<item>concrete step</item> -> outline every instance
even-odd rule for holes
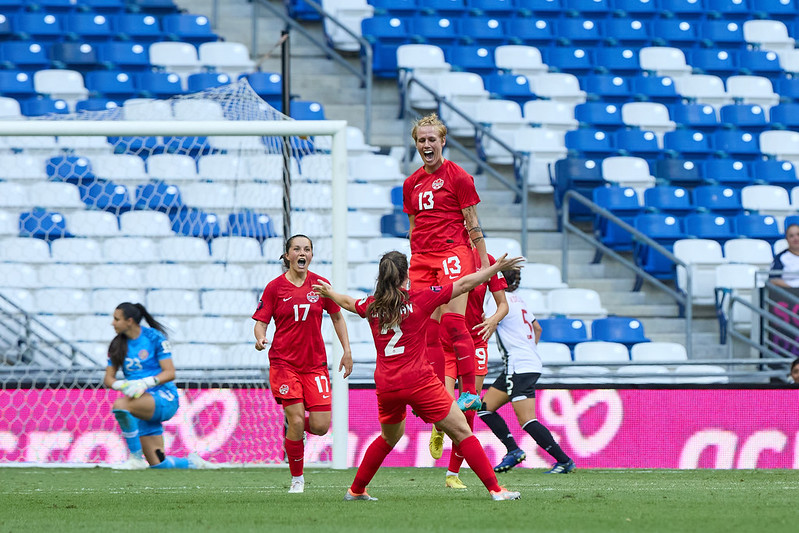
[[[685,322],[683,318],[663,317],[657,320],[646,319],[641,321],[645,323],[645,330],[648,337],[650,334],[675,334],[684,332],[684,326]],[[695,332],[718,332],[718,324],[717,320],[704,318],[705,319],[693,319],[692,328]]]
[[[675,305],[661,304],[618,304],[608,308],[609,313],[621,316],[629,316],[644,319],[642,318],[653,317],[659,318],[666,317],[675,317],[678,313],[678,307]],[[600,294],[600,298],[604,295]]]

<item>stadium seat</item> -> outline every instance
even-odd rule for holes
[[[474,137],[475,131],[474,126],[461,116],[476,117],[479,107],[486,105],[490,95],[486,90],[481,76],[473,72],[448,72],[442,74],[438,80],[438,94],[450,102],[455,109],[452,109],[448,106],[441,106],[441,118],[447,125],[449,135]],[[525,77],[518,77],[526,81]]]
[[[609,73],[620,76],[625,76],[631,79],[643,77],[637,48],[631,48],[618,46],[607,46],[593,49],[593,53],[596,72],[603,73]],[[632,84],[630,86],[631,92],[633,89]]]
[[[662,185],[646,189],[643,196],[645,208],[649,211],[659,213],[681,216],[693,212],[696,208],[692,201],[688,190],[682,187]]]
[[[691,73],[691,68],[686,61],[685,55],[681,49],[665,46],[654,46],[652,47],[645,47],[640,50],[639,55],[640,65],[643,70],[655,73],[659,76],[680,77]]]
[[[66,38],[73,41],[101,41],[110,40],[112,33],[111,22],[109,18],[101,14],[89,12],[83,13],[69,13],[64,19],[64,28]]]
[[[213,33],[209,19],[203,15],[199,15],[186,13],[166,14],[161,19],[162,27],[166,36],[169,40],[178,41],[195,45],[218,40],[218,36]]]
[[[154,66],[162,68],[179,75],[183,81],[183,88],[187,89],[186,79],[188,75],[200,71],[201,67],[197,53],[197,49],[192,45],[186,42],[157,42],[150,45],[149,50],[149,62]]]
[[[646,343],[651,341],[645,336],[643,324],[639,320],[629,317],[610,316],[608,317],[594,320],[591,325],[591,339],[597,341],[606,341],[620,343],[624,345],[629,349],[634,345],[638,343]]]
[[[92,237],[115,237],[120,235],[118,220],[117,216],[113,213],[102,211],[90,211],[77,211],[69,215],[68,220],[68,226],[73,234],[77,236]]]
[[[411,26],[418,41],[427,44],[439,46],[447,46],[454,45],[459,41],[458,29],[454,19],[449,17],[446,13],[442,13],[429,15],[425,14],[417,15],[413,17]]]
[[[169,185],[163,182],[157,181],[155,182],[139,185],[136,188],[134,205],[136,209],[149,209],[168,213],[178,211],[184,206],[179,189],[173,185]]]
[[[143,271],[136,266],[123,264],[100,264],[89,268],[89,277],[92,281],[93,289],[131,289],[140,290],[143,285]],[[115,256],[105,256],[108,261],[115,261]],[[105,318],[104,326],[107,327],[108,322],[107,318]],[[102,247],[106,249],[105,242]],[[107,333],[105,339],[107,342]],[[124,248],[122,252],[124,255]]]
[[[67,227],[66,221],[61,213],[46,210],[35,207],[32,211],[25,211],[19,214],[19,236],[42,239],[49,242],[58,239],[72,236]]]
[[[228,216],[227,227],[229,236],[251,237],[261,241],[277,236],[272,220],[268,215],[251,211],[244,211],[242,212],[232,213]]]
[[[612,144],[612,138],[609,132],[603,131],[596,128],[584,128],[576,130],[567,131],[564,138],[565,146],[570,156],[601,159],[615,155],[619,152]]]
[[[676,104],[671,106],[671,114],[674,122],[683,128],[696,130],[709,134],[717,130],[720,126],[719,120],[715,109],[712,105],[695,103],[685,103],[681,104]]]
[[[32,71],[49,68],[51,64],[48,55],[48,46],[43,43],[30,41],[8,41],[4,42],[0,42],[0,59],[7,68],[12,69],[17,69],[25,71]]]
[[[601,164],[602,175],[605,180],[610,183],[615,183],[621,186],[631,187],[637,191],[641,191],[655,185],[655,178],[651,175],[648,162],[644,159],[636,157],[626,156],[612,156],[604,159]]]
[[[96,47],[97,55],[99,62],[108,69],[117,70],[123,70],[128,72],[137,71],[141,71],[150,69],[150,59],[148,46],[139,42],[110,42],[100,44]]]
[[[134,208],[128,188],[122,185],[106,180],[93,180],[95,181],[83,182],[79,185],[80,197],[87,208],[93,209],[97,209],[110,212],[116,215],[127,212]]]
[[[568,190],[573,190],[587,197],[592,197],[592,192],[595,187],[604,186],[606,183],[602,176],[601,167],[596,160],[576,157],[568,157],[555,162],[554,166],[553,185],[555,189],[554,199],[556,207],[560,211],[564,196]],[[572,217],[580,217],[593,219],[593,214],[582,205],[570,199],[569,210]]]
[[[515,292],[516,295],[524,301],[527,312],[532,314],[537,318],[546,318],[550,316],[550,312],[545,294],[540,291],[532,289],[522,289]]]
[[[82,314],[89,313],[91,308],[90,303],[90,292],[78,289],[43,288],[35,291],[34,296],[34,309],[38,312],[57,314]],[[75,265],[70,265],[69,270],[74,271],[83,272],[83,268]]]
[[[49,97],[57,100],[61,99],[65,101],[74,109],[74,103],[78,100],[88,98],[88,91],[84,84],[83,77],[79,72],[71,70],[64,70],[48,69],[35,72],[33,76],[34,86],[37,93],[49,95]]]
[[[568,315],[574,318],[584,318],[588,319],[599,318],[607,316],[607,310],[601,306],[600,298],[598,293],[591,289],[567,288],[561,289],[554,289],[548,293],[547,298],[548,307],[553,314]]]
[[[741,75],[727,77],[726,83],[727,93],[729,97],[747,104],[756,104],[768,111],[772,106],[779,104],[780,99],[778,94],[774,92],[772,83],[768,78],[760,76]]]
[[[661,145],[664,132],[675,130],[675,121],[670,119],[668,109],[664,104],[655,102],[629,102],[622,105],[621,110],[622,119],[624,124],[653,132],[657,135]]]
[[[531,91],[527,77],[522,75],[492,73],[484,76],[485,88],[491,95],[491,97],[498,99],[512,100],[522,105],[530,101],[534,101],[535,95]]]
[[[630,362],[630,357],[628,348],[622,343],[591,339],[591,341],[578,343],[574,347],[574,363],[601,363],[608,364]]]
[[[222,227],[218,216],[213,213],[206,213],[200,209],[192,208],[184,208],[170,216],[171,229],[176,234],[199,238],[209,241],[222,235]]]
[[[0,94],[10,97],[17,98],[29,98],[35,95],[32,77],[25,72],[17,70],[11,70],[7,71],[0,71]]]
[[[547,65],[543,63],[540,51],[536,48],[532,46],[518,45],[503,45],[495,48],[494,53],[494,58],[497,69],[514,74],[525,76],[529,78],[546,73],[548,69]]]
[[[759,142],[761,151],[764,155],[771,156],[776,159],[799,160],[799,132],[775,130],[768,130],[761,133],[759,137]]]
[[[724,78],[738,73],[739,69],[736,55],[726,50],[700,48],[691,50],[687,59],[694,69],[694,73],[699,74],[706,74],[718,76]]]
[[[588,331],[583,321],[579,319],[560,317],[555,317],[539,320],[542,330],[540,342],[555,342],[565,344],[572,350],[577,343],[583,342],[589,340],[588,335]]]
[[[787,26],[784,22],[777,20],[748,20],[743,23],[743,37],[746,42],[762,49],[780,51],[794,49],[795,41],[789,34]]]
[[[715,384],[728,383],[729,380],[723,367],[716,365],[705,365],[697,364],[695,365],[681,365],[675,368],[673,378],[675,383]]]
[[[53,261],[59,263],[73,263],[96,264],[103,263],[102,250],[97,240],[92,238],[73,238],[69,239],[59,239],[51,243],[51,253]],[[67,221],[70,228],[73,226],[72,219]]]
[[[568,104],[576,105],[586,101],[586,94],[580,87],[579,81],[575,75],[565,72],[549,72],[551,73],[541,74],[528,79],[530,85],[531,91],[540,98],[545,98]]]
[[[529,18],[514,17],[508,18],[505,29],[509,37],[510,44],[514,45],[541,48],[548,46],[555,42],[554,27],[551,20],[541,16],[536,16],[533,21]]]
[[[645,21],[632,17],[613,17],[601,22],[601,30],[606,44],[612,46],[626,46],[638,48],[652,44],[652,36],[649,24]]]
[[[38,39],[56,41],[63,33],[63,25],[60,17],[48,12],[24,12],[13,15],[11,19],[14,35],[20,40],[28,41],[34,39]]]
[[[687,215],[684,219],[684,228],[686,235],[701,239],[716,240],[720,245],[728,240],[737,236],[734,229],[731,219],[714,213],[695,213]]]
[[[119,13],[111,17],[111,23],[117,40],[128,42],[145,43],[151,43],[165,40],[159,19],[151,14],[143,13]]]
[[[670,251],[673,247],[673,243],[685,236],[678,219],[672,215],[648,213],[639,215],[635,219],[635,228]],[[636,263],[651,275],[659,279],[674,279],[674,264],[659,252],[645,244],[636,242],[634,252],[634,256]],[[639,290],[643,279],[636,279],[635,290]]]
[[[702,305],[710,305],[715,303],[715,270],[717,266],[727,261],[723,256],[721,246],[718,241],[702,238],[696,239],[682,239],[674,243],[674,255],[688,265],[691,273],[692,303]],[[687,294],[688,281],[686,269],[678,265],[677,270],[677,287]]]
[[[147,281],[148,288],[163,289],[178,289],[195,290],[197,286],[194,276],[195,269],[184,264],[150,264],[145,268],[144,277]]]
[[[740,214],[735,217],[733,221],[737,232],[740,236],[755,239],[760,239],[768,241],[772,245],[777,241],[783,238],[783,233],[780,229],[777,219],[770,215],[751,214]]]
[[[738,57],[737,61],[741,74],[758,77],[762,77],[769,80],[775,80],[784,75],[783,60],[775,51],[769,50],[741,50],[737,53]]]
[[[227,74],[222,72],[218,73],[214,72],[199,72],[197,73],[189,74],[187,77],[187,91],[191,93],[199,92],[203,91],[231,83],[231,77]]]
[[[728,240],[723,247],[724,255],[729,263],[737,263],[752,264],[762,269],[769,268],[773,260],[773,253],[772,246],[769,242],[760,239],[742,238]]]
[[[549,66],[559,72],[563,72],[570,73],[576,76],[582,76],[588,74],[594,70],[593,60],[590,53],[590,50],[582,47],[568,46],[550,46],[543,49],[543,53],[545,60]]]
[[[200,296],[203,313],[213,315],[240,315],[242,309],[254,309],[258,303],[258,299],[254,291],[230,290],[208,290],[201,292]]]
[[[69,183],[49,182],[35,183],[29,186],[28,195],[30,199],[35,199],[36,206],[48,209],[61,209],[66,210],[83,209],[84,205],[80,198],[79,188],[75,185]]]
[[[744,38],[743,25],[731,20],[722,18],[714,19],[709,18],[699,22],[698,31],[703,46],[710,48],[733,49],[740,49],[744,44]]]
[[[374,15],[375,8],[364,0],[323,0],[321,4],[324,10],[337,19],[339,23],[356,35],[361,36],[361,21]],[[358,52],[361,48],[359,41],[349,33],[326,17],[323,22],[325,35],[330,45],[335,49],[347,52]]]
[[[162,289],[148,290],[146,298],[146,306],[150,312],[159,315],[194,315],[200,307],[200,301],[196,290]]]
[[[583,127],[587,126],[608,131],[614,131],[623,125],[621,110],[619,106],[601,101],[603,102],[586,102],[575,106],[574,111],[575,118]],[[586,76],[583,80],[586,82],[590,77]],[[586,83],[583,84],[587,87]]]
[[[762,156],[758,144],[758,139],[757,135],[750,132],[738,129],[734,130],[722,129],[713,133],[711,137],[711,145],[717,151],[717,156],[725,158],[733,158],[747,160],[753,160]]]
[[[744,187],[741,191],[741,198],[744,209],[757,212],[761,214],[769,214],[778,217],[784,217],[794,212],[794,207],[791,206],[790,199],[788,193],[784,188],[773,185],[751,185]]]
[[[725,158],[727,159],[711,159],[707,160],[702,163],[702,174],[706,182],[711,183],[715,183],[729,187],[735,187],[739,188],[752,183],[752,176],[750,176],[750,168],[747,162],[736,159]],[[705,206],[710,208],[712,206]]]
[[[559,268],[553,265],[538,263],[526,263],[521,276],[520,287],[523,289],[533,289],[541,291],[547,291],[553,289],[564,288],[568,286],[562,280],[562,276]]]
[[[211,252],[212,260],[220,262],[246,263],[259,262],[263,261],[260,244],[257,239],[244,236],[230,236],[215,239],[211,244]]]
[[[688,360],[686,349],[682,344],[671,342],[651,342],[647,343],[640,343],[633,345],[630,351],[632,361],[644,363],[654,363],[675,364]]]
[[[537,350],[542,360],[542,363],[546,366],[553,363],[572,363],[572,358],[571,351],[568,346],[562,343],[540,341],[537,346]]]
[[[693,75],[683,75],[674,79],[677,92],[684,97],[701,104],[707,104],[717,107],[732,103],[732,96],[727,92],[723,81],[720,77],[707,74],[695,74]]]
[[[593,190],[593,200],[595,204],[609,211],[631,226],[635,216],[641,212],[641,207],[635,190],[629,187],[610,186],[612,187],[598,187]],[[628,251],[632,249],[632,236],[629,232],[607,218],[597,215],[594,221],[594,233],[602,243],[614,250]],[[595,262],[601,257],[601,252],[597,251]]]
[[[170,219],[167,215],[161,212],[145,211],[131,211],[120,214],[119,218],[120,228],[121,233],[126,236],[147,237],[163,237],[173,235]]]
[[[758,267],[752,264],[745,264],[721,264],[716,269],[716,306],[720,324],[720,342],[726,342],[727,331],[730,325],[737,330],[743,332],[751,331],[753,320],[753,312],[742,304],[731,303],[729,296],[733,295],[751,304],[753,291],[764,282],[757,282],[757,275]]]
[[[218,72],[223,72],[229,75],[231,79],[236,80],[242,74],[253,74],[255,69],[255,63],[250,57],[249,50],[245,45],[235,42],[207,42],[200,44],[198,51],[198,57],[200,64],[206,68],[212,69]]]
[[[599,23],[589,18],[582,18],[587,13],[580,13],[580,17],[567,17],[556,20],[555,33],[557,40],[560,45],[571,46],[581,46],[592,47],[597,45],[604,40],[604,34]]]
[[[144,302],[145,298],[144,291],[140,290],[126,289],[97,289],[91,291],[90,299],[91,303],[91,312],[106,315],[111,314],[114,309],[122,302]],[[104,356],[107,357],[107,350],[108,346],[106,344]]]
[[[157,247],[152,239],[135,237],[114,237],[105,239],[102,244],[104,258],[110,262],[117,263],[130,263],[153,262],[159,260]]]
[[[751,162],[751,168],[753,177],[757,184],[777,185],[787,189],[791,189],[799,184],[795,166],[789,161],[782,161],[774,159],[764,159]]]
[[[683,129],[666,132],[663,137],[663,147],[667,154],[674,158],[691,159],[704,159],[710,156],[713,151],[709,136],[699,130]]]
[[[743,209],[741,202],[740,191],[731,187],[723,185],[706,185],[694,188],[694,200],[696,207],[723,216],[734,216],[742,213]]]
[[[530,123],[533,127],[542,127],[563,132],[577,128],[578,123],[574,116],[573,105],[552,100],[537,99],[528,101],[523,106],[523,114],[526,122]]]

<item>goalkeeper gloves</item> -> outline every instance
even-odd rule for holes
[[[122,391],[126,396],[132,399],[137,399],[150,388],[159,384],[158,379],[154,376],[148,377],[136,380],[117,380],[112,385],[112,389]]]

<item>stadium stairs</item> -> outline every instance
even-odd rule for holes
[[[632,292],[633,277],[629,271],[607,256],[598,264],[591,264],[594,249],[572,237],[570,241],[568,286],[595,289],[600,295],[602,304],[610,315],[628,316],[640,318],[647,336],[653,341],[685,343],[685,320],[678,317],[678,307],[671,298],[646,284],[640,292]],[[356,79],[324,55],[319,49],[295,33],[291,45],[291,93],[304,99],[323,103],[326,119],[346,119],[352,125],[364,129],[364,91]],[[529,198],[528,235],[528,257],[529,261],[562,266],[561,235],[557,230],[555,209],[551,194],[531,194]],[[477,174],[476,179],[482,199],[480,214],[483,227],[489,236],[519,239],[520,223],[520,206],[513,203],[513,194],[491,179]],[[383,147],[406,146],[403,120],[398,119],[399,95],[396,81],[375,78],[373,89],[372,135],[370,144]],[[699,306],[694,309],[693,334],[693,358],[728,358],[728,346],[719,344],[718,322],[713,307]],[[248,44],[252,42],[252,5],[246,0],[220,0],[219,16],[214,29],[223,38]],[[259,21],[258,49],[253,56],[262,71],[280,72],[280,48],[278,44],[283,23],[265,14]],[[208,0],[177,0],[177,5],[193,13],[212,15],[212,2]],[[324,42],[322,22],[304,21],[303,27]],[[451,153],[451,157],[471,172],[475,168]],[[357,54],[353,54],[350,60],[354,66],[360,65]]]

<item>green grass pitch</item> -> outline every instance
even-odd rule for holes
[[[387,468],[380,470],[368,489],[378,502],[343,502],[343,496],[356,470],[306,469],[306,493],[287,494],[289,472],[284,468],[169,471],[115,471],[107,469],[0,468],[0,532],[45,531],[73,532],[116,531],[141,533],[153,531],[190,532],[272,531],[277,533],[378,531],[383,532],[539,531],[588,532],[731,532],[766,531],[770,533],[799,531],[796,508],[799,491],[799,471],[789,470],[578,470],[568,475],[543,475],[541,470],[518,469],[498,476],[502,485],[523,492],[521,501],[493,502],[472,471],[461,472],[469,490],[457,491],[443,487],[444,470],[429,468]]]

